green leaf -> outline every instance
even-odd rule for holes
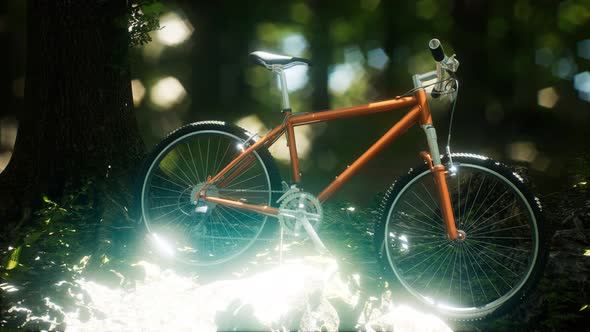
[[[6,268],[6,270],[11,270],[18,266],[19,258],[20,255],[22,250],[22,246],[20,246],[14,250],[11,255],[8,261]]]
[[[42,232],[34,232],[30,234],[24,239],[24,243],[28,245],[33,243],[41,236]]]
[[[588,308],[589,306],[590,305],[586,304],[582,306],[579,311],[582,311]]]
[[[53,206],[57,206],[57,203],[56,203],[51,200],[50,200],[45,194],[42,198],[44,202],[49,204]]]
[[[158,2],[156,2],[149,4],[141,5],[141,9],[145,16],[146,15],[150,15],[154,14],[157,15],[165,11],[166,7],[162,3]]]

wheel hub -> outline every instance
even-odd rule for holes
[[[466,237],[466,233],[462,230],[457,230],[458,235],[457,240],[458,241],[465,241]]]
[[[190,199],[192,204],[195,205],[194,212],[198,214],[204,214],[209,215],[218,204],[212,202],[206,201],[196,196],[202,188],[207,185],[206,193],[206,196],[211,197],[219,197],[219,189],[214,185],[208,185],[204,182],[202,182],[197,184],[192,188],[191,193]]]

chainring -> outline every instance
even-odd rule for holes
[[[279,199],[280,203],[279,209],[280,213],[278,218],[280,223],[282,223],[286,234],[297,237],[307,236],[305,229],[299,220],[305,216],[313,228],[317,232],[321,226],[323,210],[319,201],[314,195],[302,191],[294,190],[292,192],[288,192]]]

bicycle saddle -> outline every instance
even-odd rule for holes
[[[266,67],[268,69],[272,69],[272,66],[278,65],[287,68],[298,65],[311,65],[310,60],[304,58],[281,55],[260,51],[256,51],[249,54],[250,60],[256,64]]]

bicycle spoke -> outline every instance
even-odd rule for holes
[[[241,171],[236,177],[232,179],[232,181],[228,183],[229,185],[230,184],[239,179],[246,174],[248,174],[249,171],[257,165],[253,162],[253,163],[246,168],[246,169]],[[225,188],[235,187],[235,186],[251,179],[253,178],[250,178],[243,181],[236,183],[232,184],[234,185],[228,186],[227,183],[224,187]],[[257,176],[262,175],[260,172]],[[243,162],[244,162],[244,160],[240,161]]]
[[[441,232],[437,232],[429,230],[421,229],[423,228],[409,226],[404,224],[399,223],[395,226],[397,227],[401,227],[407,229],[414,230],[418,230],[418,232],[423,232],[436,235],[441,235]],[[407,234],[410,235],[412,234]]]
[[[213,167],[213,174],[211,175],[217,174],[216,169],[217,171],[217,166],[218,162],[220,163],[217,158],[218,158],[221,142],[221,141],[219,138],[217,148],[214,160]]]
[[[411,192],[433,215],[437,215],[417,194],[413,191],[411,191]],[[420,210],[415,207],[406,201],[406,204],[410,205],[412,207],[416,210],[421,213],[429,219],[435,222],[435,220],[434,220],[429,217],[424,213]]]
[[[174,204],[170,204],[159,206],[155,206],[149,208],[151,209],[158,209],[174,206],[178,206],[178,203],[172,203]],[[186,203],[185,205],[187,205]]]
[[[207,150],[205,162],[206,162],[206,170],[205,174],[210,175],[212,175],[208,172],[209,170],[208,166],[209,164],[209,160],[210,142],[210,136],[207,141]]]
[[[471,216],[471,211],[472,211],[474,207],[484,182],[485,182],[486,177],[484,176],[480,183],[480,184],[470,209],[468,213],[464,216]],[[468,220],[466,220],[465,223],[464,227],[467,228],[468,224]]]
[[[214,170],[215,174],[218,174],[221,170],[223,165],[225,165],[226,164],[222,162],[224,162],[228,151],[229,151],[230,146],[229,142],[221,159],[217,169]]]
[[[408,214],[407,214],[398,219],[406,219],[404,220],[410,219],[415,221],[421,224],[429,227],[432,229],[439,231],[445,232],[444,228],[441,227],[443,226],[435,227],[431,224],[427,222],[416,218],[411,216]],[[435,232],[434,234],[441,234],[436,232]]]
[[[162,187],[154,185],[151,185],[150,188],[155,188],[161,190],[169,191],[172,192],[176,192],[182,194],[184,194],[186,191],[173,190],[173,189]]]
[[[430,198],[436,207],[440,210],[439,203],[438,201],[434,199],[430,192],[422,182],[421,184],[424,190]]]
[[[451,289],[455,272],[456,263],[459,249],[456,246],[454,257],[452,270],[451,274],[451,278],[449,282],[448,296],[450,297],[451,295]],[[458,288],[461,289],[461,287]],[[445,273],[446,275],[446,272]]]
[[[473,263],[478,264],[477,260],[471,255],[467,247],[464,246],[465,252],[470,262],[470,264],[475,275],[477,275],[477,271],[476,271]],[[482,295],[485,296],[486,292],[484,291],[483,286],[479,277],[478,276],[477,280],[479,284],[481,292]],[[474,301],[474,305],[476,305],[475,299],[473,299]]]
[[[174,158],[171,158],[172,161],[176,167],[184,176],[188,182],[184,182],[188,184],[189,188],[190,187],[195,184],[194,180],[191,179],[184,171],[176,162]],[[178,150],[178,154],[181,154],[180,150]],[[183,158],[182,155],[181,158]],[[179,178],[180,180],[180,177]]]
[[[420,265],[424,262],[431,258],[433,256],[440,252],[440,251],[445,249],[447,248],[442,248],[438,250],[418,263],[408,270],[405,271],[406,274],[412,270],[416,267]],[[405,260],[416,255],[413,255],[400,260],[400,262]],[[433,249],[429,249],[423,252],[421,253],[423,254],[427,252],[432,251]],[[445,244],[438,246],[441,247]],[[437,248],[439,247],[435,248],[434,249],[439,249]],[[420,254],[419,252],[418,254]]]
[[[192,165],[193,165],[194,173],[196,174],[197,178],[197,182],[202,182],[198,172],[192,152],[192,149],[188,142],[187,141],[186,145],[189,152],[190,157]]]
[[[472,236],[469,238],[484,239],[509,239],[526,240],[530,238],[528,237],[511,237],[505,236],[507,237],[497,236]]]
[[[473,228],[468,231],[472,234],[478,234],[477,232],[495,225],[497,224],[505,221],[519,216],[522,215],[522,212],[515,215],[512,215],[510,216],[495,222],[487,226],[483,227]]]
[[[253,179],[262,175],[262,174],[259,173],[251,177],[234,184],[230,186],[226,186],[223,188],[228,189],[229,189],[245,182]]]
[[[430,284],[434,278],[438,273],[438,272],[442,266],[449,256],[449,252],[451,252],[452,251],[454,247],[452,246],[448,246],[445,251],[445,252],[440,255],[440,256],[436,258],[436,260],[431,263],[431,267],[433,265],[441,259],[441,257],[444,257],[444,259],[438,266],[438,267],[428,282],[424,287],[424,288],[428,288]],[[429,270],[430,267],[429,267],[422,272],[424,273]]]
[[[226,232],[226,234],[230,235],[230,233],[227,229],[225,225],[226,224],[234,230],[238,235],[243,237],[243,235],[230,223],[228,219],[217,210],[214,210],[214,213],[217,213],[218,217],[219,215],[220,220],[220,222],[222,218],[225,222],[221,222],[221,226],[223,227]],[[233,240],[235,238],[231,237],[228,237],[228,238]]]
[[[483,204],[485,203],[495,187],[497,185],[498,181],[496,181],[492,187],[493,188],[489,189],[485,197],[477,209],[476,212],[473,213],[473,215],[477,216],[480,214],[478,214],[482,207],[482,206],[486,206]],[[481,216],[476,219],[476,220],[472,222],[472,224],[476,224],[476,223],[481,217]],[[468,228],[467,225],[466,228]],[[487,210],[486,211],[487,213]]]
[[[473,240],[470,236],[469,241],[474,242],[483,243],[491,245],[498,247],[505,248],[510,250],[523,251],[528,252],[528,250],[521,249],[498,244],[496,243],[484,241],[478,240]]]
[[[504,211],[509,208],[513,208],[515,203],[516,203],[516,199],[515,202],[511,205],[507,205],[503,208],[499,210],[491,216],[487,218],[478,225],[474,224],[468,229],[465,230],[466,232],[469,231],[481,229],[489,227],[493,225],[507,219],[503,219],[497,222],[487,226],[483,227],[486,223],[486,222],[494,217],[498,214]]]
[[[442,285],[450,266],[450,264],[446,264],[446,267],[441,279],[440,279],[437,290],[434,296],[434,297],[438,297],[438,295],[440,291]],[[452,247],[453,257],[453,262],[456,257],[456,255],[457,247],[455,246]],[[453,271],[451,273],[451,278],[452,280],[452,275]]]
[[[474,260],[477,265],[479,268],[483,273],[485,277],[492,286],[498,295],[500,297],[501,297],[501,293],[498,290],[495,285],[491,280],[488,275],[479,263],[479,260],[475,259],[475,254],[473,253],[471,253],[472,257],[474,257]],[[470,252],[470,249],[467,245],[465,248],[468,253]],[[482,289],[482,294],[483,292],[483,287]],[[480,284],[481,286],[481,281]]]
[[[526,265],[526,263],[515,259],[504,254],[498,251],[491,248],[489,247],[491,246],[483,246],[485,245],[478,243],[481,241],[469,241],[471,242],[475,242],[471,244],[474,245],[476,245],[485,248],[486,251],[492,251],[490,252],[497,254],[495,255],[501,256],[507,259],[514,261],[514,262],[519,264]]]
[[[478,219],[473,222],[476,223],[480,220],[482,216],[484,216],[487,212],[488,211],[495,206],[495,205],[508,191],[508,189],[506,189],[490,206],[484,211]],[[489,194],[488,195],[489,197]],[[483,207],[483,204],[482,205]],[[479,213],[479,210],[478,211]]]
[[[195,182],[199,182],[199,178],[198,176],[191,167],[191,166],[187,160],[184,156],[184,154],[179,152],[180,155],[185,165],[191,178],[192,176],[197,181]],[[188,144],[185,144],[186,149],[184,150],[188,150]],[[181,151],[181,145],[179,145],[178,148],[179,151]]]
[[[473,177],[473,173],[471,173],[469,177],[469,179],[467,187],[467,196],[465,199],[465,207],[463,211],[463,216],[466,216],[469,199],[469,195],[471,190],[471,182]],[[463,221],[460,221],[460,226],[464,228],[463,225]]]
[[[472,233],[471,232],[471,236],[478,235],[482,235],[494,233],[501,232],[508,230],[520,228],[525,227],[529,227],[529,225],[525,224],[524,225],[514,226],[506,228],[489,231],[484,232]],[[513,218],[515,216],[508,218],[507,219]]]
[[[484,255],[492,260],[497,264],[506,270],[511,273],[515,276],[518,277],[518,274],[517,274],[510,268],[499,262],[492,257],[487,254],[486,251],[490,249],[486,248],[484,248],[478,249],[474,247],[477,244],[472,244],[473,250],[477,250],[477,252],[481,252],[482,255]],[[497,273],[496,269],[492,269],[493,271]],[[510,258],[504,255],[503,255],[504,257],[508,258]],[[512,259],[513,260],[517,262],[516,260]],[[520,263],[522,264],[522,262],[519,262]],[[508,286],[510,286],[509,283]],[[488,266],[491,268],[489,265]]]
[[[187,184],[183,179],[179,179],[183,182],[183,184],[176,182],[175,182],[168,178],[156,173],[155,175],[154,173],[154,177],[156,177],[166,181],[180,188],[181,188],[185,189],[190,187],[190,184]]]
[[[251,229],[255,228],[251,225],[248,225],[243,222],[233,214],[232,213],[228,213],[229,217],[230,216],[240,224],[247,229]],[[226,210],[230,210],[232,209],[231,207],[227,207],[228,209]],[[237,212],[241,213],[241,211],[235,210],[235,212]],[[257,219],[252,218],[253,220],[257,221],[259,220],[255,220]],[[221,210],[225,210],[223,207]]]

